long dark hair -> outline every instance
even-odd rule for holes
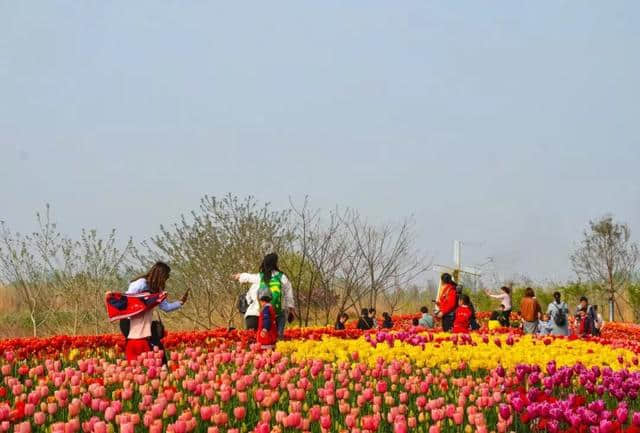
[[[158,261],[151,267],[147,273],[139,276],[131,280],[131,282],[135,281],[142,278],[146,279],[148,289],[152,293],[156,293],[164,291],[166,282],[170,275],[171,268],[164,262]]]
[[[453,278],[451,274],[447,273],[443,273],[441,277],[441,282],[444,284],[451,284],[455,286],[457,286],[457,284]]]
[[[275,253],[269,253],[264,257],[262,262],[260,266],[260,273],[262,273],[264,282],[268,285],[270,280],[273,275],[274,271],[277,272],[281,272],[278,266],[278,255]]]

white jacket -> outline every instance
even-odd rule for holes
[[[247,311],[245,313],[245,317],[252,316],[259,316],[260,308],[258,297],[258,292],[260,285],[260,274],[241,273],[238,281],[242,283],[252,283],[246,295],[246,298],[248,305]],[[284,311],[290,308],[295,308],[295,303],[291,284],[284,272],[281,279],[282,289],[282,310]]]

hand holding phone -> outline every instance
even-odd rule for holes
[[[185,293],[181,299],[181,303],[183,304],[187,301],[190,290],[190,287]]]

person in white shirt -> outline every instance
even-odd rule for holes
[[[128,361],[136,360],[139,355],[152,349],[152,344],[157,346],[161,349],[163,349],[160,341],[151,342],[152,333],[151,330],[151,325],[153,318],[153,308],[129,318],[131,319],[125,349],[126,357]],[[145,292],[154,293],[161,293],[165,291],[165,285],[170,275],[170,268],[165,262],[156,262],[147,273],[131,280],[126,294],[131,295]],[[179,309],[187,301],[188,295],[188,290],[179,301],[169,302],[165,299],[158,306],[163,312],[170,312]]]
[[[547,312],[550,317],[552,326],[551,335],[560,335],[569,336],[569,322],[568,324],[569,309],[566,303],[561,300],[561,293],[557,291],[553,293],[554,300],[548,305]]]
[[[595,317],[594,324],[594,335],[599,336],[600,336],[602,329],[604,325],[604,321],[602,316],[599,312],[598,307],[598,305],[593,305],[593,309]]]
[[[268,287],[271,289],[273,296],[271,303],[276,311],[276,321],[279,339],[283,337],[285,325],[287,320],[293,320],[295,313],[295,304],[292,286],[286,275],[279,270],[278,265],[278,257],[276,253],[270,253],[265,256],[260,267],[260,273],[240,273],[232,275],[232,278],[242,283],[250,283],[251,285],[246,295],[246,300],[248,305],[245,315],[245,323],[246,329],[258,330],[258,319],[260,308],[258,297],[258,292],[261,287]]]
[[[493,294],[485,290],[485,293],[489,296],[495,299],[499,299],[501,301],[501,305],[504,306],[504,310],[503,314],[506,322],[509,322],[512,309],[511,294],[511,288],[504,286],[499,289],[503,292],[498,294]]]

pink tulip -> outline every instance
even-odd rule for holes
[[[176,405],[173,403],[169,403],[166,408],[167,414],[170,417],[176,416],[175,415],[177,411]]]
[[[453,414],[453,420],[456,425],[460,425],[463,423],[464,415],[464,414],[460,412],[457,412]]]
[[[511,416],[511,412],[510,407],[506,404],[500,404],[498,410],[499,414],[502,419],[506,421]]]
[[[32,416],[35,412],[35,405],[31,403],[27,403],[26,405],[25,403],[24,412],[25,416]]]
[[[107,427],[105,422],[101,421],[98,421],[93,424],[93,432],[96,433],[107,433]]]
[[[111,422],[112,421],[115,419],[116,414],[115,410],[111,407],[109,407],[105,409],[104,416],[105,421]]]
[[[178,419],[173,425],[173,429],[175,433],[185,433],[187,429],[187,425],[185,421],[180,419]]]
[[[47,412],[51,415],[53,415],[57,412],[58,408],[57,404],[55,403],[49,403],[47,406]]]
[[[255,432],[258,433],[270,433],[270,427],[268,423],[263,423],[265,422],[258,424],[255,429]]]
[[[46,420],[46,414],[43,412],[39,411],[39,412],[34,413],[33,417],[34,421],[35,424],[39,426],[44,424]]]
[[[238,406],[233,409],[233,413],[236,420],[242,420],[245,418],[246,412],[246,408],[242,406]]]
[[[396,433],[407,433],[408,431],[407,424],[403,421],[399,422],[395,422],[393,425],[393,432]]]
[[[331,419],[330,415],[323,415],[320,420],[320,424],[322,428],[327,430],[331,428]]]

